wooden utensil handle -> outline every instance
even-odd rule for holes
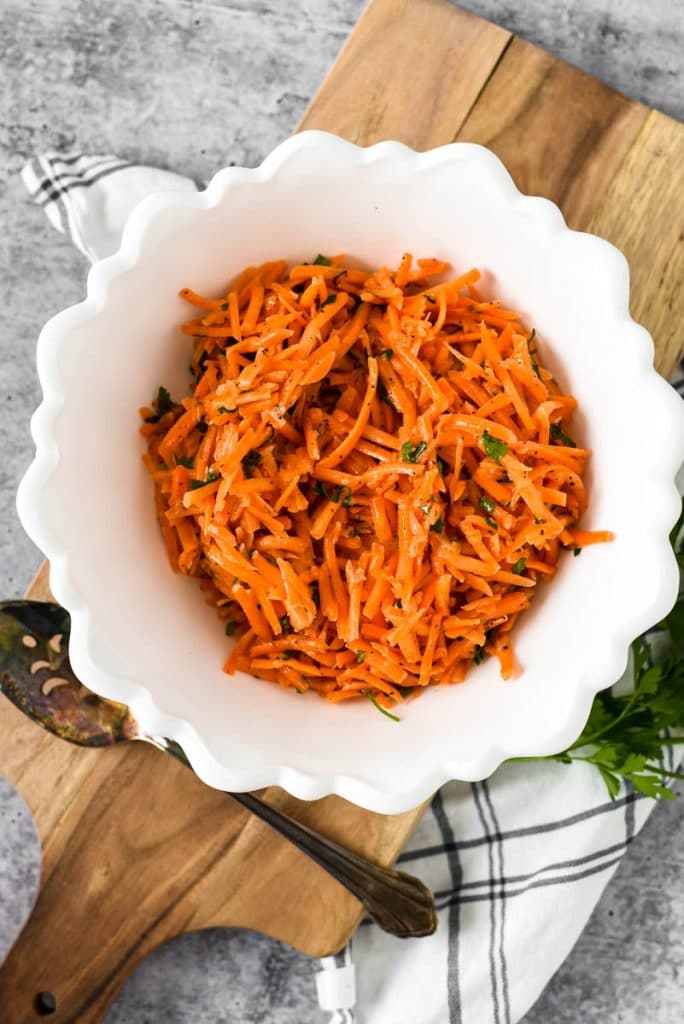
[[[178,823],[161,822],[155,844],[140,822],[153,819],[153,806],[134,807],[132,793],[137,779],[152,776],[158,755],[147,748],[82,751],[42,733],[3,699],[0,717],[6,725],[3,734],[12,738],[0,764],[31,806],[42,842],[42,878],[32,913],[0,968],[0,1019],[3,1024],[25,1024],[48,1017],[37,1005],[39,992],[52,993],[57,1005],[49,1021],[86,1023],[100,1020],[116,993],[140,961],[156,947],[176,935],[184,926],[173,913],[186,888],[198,879],[191,869],[187,878],[179,878],[173,838]],[[166,830],[172,851],[165,864],[158,851]],[[49,801],[39,801],[38,783],[42,778]],[[183,772],[171,762],[171,776]],[[127,817],[126,812],[135,810],[136,817]],[[177,851],[188,857],[188,849]]]
[[[0,1005],[3,1024],[22,1024],[47,1019],[56,1024],[75,1022],[83,1024],[100,1021],[122,984],[149,949],[142,935],[139,951],[131,947],[128,934],[120,931],[107,934],[107,904],[112,892],[104,892],[97,922],[90,917],[92,906],[78,884],[66,884],[65,879],[55,878],[42,888],[30,917],[0,969]],[[102,940],[98,949],[90,940],[82,941],[94,927]],[[53,1012],[50,1008],[52,998],[57,1006]]]

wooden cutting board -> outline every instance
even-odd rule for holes
[[[183,932],[219,925],[249,927],[278,938],[313,956],[338,950],[355,930],[361,913],[358,903],[307,859],[220,794],[208,788],[166,756],[142,745],[99,751],[76,749],[41,732],[5,701],[0,701],[0,769],[20,791],[33,813],[42,846],[42,878],[34,911],[0,970],[0,1016],[5,1024],[19,1024],[38,1019],[33,1007],[36,992],[49,989],[58,998],[54,1022],[98,1021],[136,965],[156,947]],[[658,370],[668,376],[681,354],[684,305],[683,193],[684,128],[536,48],[442,0],[373,0],[338,58],[300,127],[326,129],[364,145],[391,137],[423,150],[458,139],[484,143],[501,156],[521,189],[556,200],[572,227],[599,233],[624,249],[632,267],[632,312],[655,336]],[[385,864],[393,863],[409,836],[422,810],[389,817],[365,812],[335,797],[305,804],[273,788],[265,796],[325,833]],[[49,596],[45,566],[28,592],[39,599]]]

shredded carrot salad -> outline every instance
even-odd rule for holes
[[[176,403],[162,387],[152,406],[141,409],[148,450],[144,458],[155,484],[157,514],[173,569],[198,578],[237,641],[225,665],[300,691],[313,690],[333,702],[366,695],[383,711],[433,683],[457,683],[486,653],[496,655],[506,679],[517,670],[509,634],[518,616],[529,604],[539,582],[553,577],[561,551],[612,539],[611,533],[576,529],[588,499],[582,477],[590,451],[578,447],[566,431],[577,400],[561,392],[517,314],[479,295],[477,269],[440,284],[448,265],[436,259],[413,260],[407,252],[395,270],[362,271],[340,256],[291,267],[283,260],[245,269],[222,298],[206,298],[185,287],[179,295],[198,311],[181,329],[193,339],[193,394]]]

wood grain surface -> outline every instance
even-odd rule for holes
[[[147,953],[180,933],[216,925],[250,927],[281,939],[314,956],[338,950],[358,924],[360,905],[317,867],[218,792],[209,789],[164,754],[138,744],[101,751],[76,749],[39,731],[6,701],[0,701],[0,769],[24,796],[34,816],[43,854],[40,890],[33,913],[0,970],[0,1021],[17,1024],[39,1019],[33,1007],[36,993],[48,989],[58,998],[54,1022],[98,1021],[124,981]],[[422,149],[460,139],[486,144],[502,157],[520,188],[558,201],[572,227],[598,232],[621,247],[632,264],[632,312],[655,336],[657,367],[667,375],[681,355],[684,296],[681,289],[684,198],[678,184],[684,159],[684,127],[628,99],[572,67],[441,0],[373,0],[305,115],[300,128],[326,128],[363,145],[391,137]],[[305,804],[271,788],[265,796],[315,827],[384,864],[394,862],[422,811],[392,817],[371,814],[334,797]],[[45,568],[28,592],[35,597],[48,596]]]

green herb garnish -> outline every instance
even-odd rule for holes
[[[219,479],[221,474],[216,472],[212,472],[207,475],[206,480],[194,480],[190,482],[189,487],[190,490],[196,490]]]
[[[158,390],[157,403],[157,410],[160,417],[164,415],[172,409],[173,403],[169,391],[161,385]]]
[[[448,464],[442,459],[438,456],[436,459],[437,467],[440,474],[443,478],[445,476],[448,470]]]
[[[611,690],[603,690],[595,697],[587,724],[578,739],[562,752],[544,757],[515,759],[524,761],[551,760],[566,764],[578,761],[593,764],[601,774],[611,798],[618,796],[622,780],[629,782],[638,792],[650,797],[675,798],[668,780],[684,780],[684,773],[665,769],[659,764],[664,746],[684,743],[681,731],[684,727],[684,592],[680,592],[677,602],[661,624],[659,634],[645,634],[632,644],[633,666],[633,684],[631,692],[617,694]],[[670,536],[680,569],[684,569],[684,511]]]
[[[218,409],[218,414],[223,415],[237,412],[237,408],[231,409],[221,405]]]
[[[319,480],[315,480],[313,486],[313,492],[318,496],[328,499],[329,495],[324,483]]]
[[[357,663],[363,663],[366,658],[366,652],[359,650],[355,651]]]
[[[313,265],[322,266],[331,266],[331,261],[325,256],[319,253],[313,261]]]
[[[351,489],[347,487],[346,490],[347,492],[341,502],[343,508],[350,508],[352,504],[352,493]]]
[[[578,557],[582,552],[582,548],[580,547],[574,547],[573,549],[573,553],[574,557]]]
[[[494,512],[496,504],[492,498],[487,495],[483,494],[479,500],[479,504],[481,508],[485,511],[490,514]]]
[[[419,458],[427,449],[427,443],[421,440],[418,444],[414,445],[410,441],[401,445],[401,454],[403,461],[410,463],[417,463]]]
[[[382,402],[390,407],[390,408],[395,409],[394,404],[389,394],[383,381],[379,378],[377,385],[377,392],[379,397]]]
[[[145,422],[152,423],[158,422],[167,412],[171,411],[173,404],[169,391],[161,385],[157,393],[156,402],[157,412],[145,418]]]
[[[560,424],[555,423],[550,425],[550,435],[553,440],[560,441],[565,446],[575,448],[577,443],[568,435],[564,432]]]
[[[402,720],[399,717],[393,714],[383,707],[378,702],[374,696],[366,692],[366,696],[369,700],[376,708],[380,712],[387,717],[396,722],[400,722]]]
[[[176,461],[177,465],[180,465],[187,469],[191,469],[194,468],[194,458],[186,456],[176,456]]]
[[[245,478],[250,480],[254,474],[254,468],[259,465],[262,460],[262,456],[256,449],[252,449],[243,457],[241,461]]]
[[[320,305],[321,309],[330,304],[334,302],[336,298],[336,293],[330,293],[324,301]]]
[[[523,573],[525,568],[527,559],[525,557],[521,557],[513,566],[511,571],[515,574],[520,575]]]
[[[482,437],[482,443],[485,454],[498,463],[500,462],[502,457],[508,453],[508,448],[507,444],[491,436],[485,428]]]
[[[438,533],[442,533],[444,529],[444,521],[442,515],[430,526],[430,531]]]

